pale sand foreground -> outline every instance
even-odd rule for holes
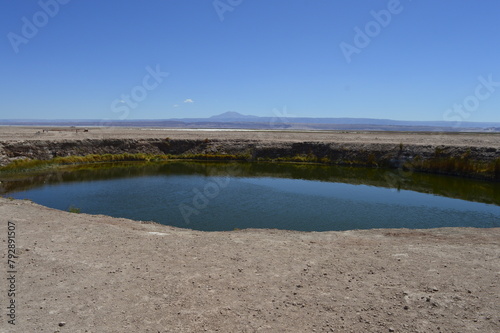
[[[325,332],[500,332],[500,229],[451,228],[427,230],[381,230],[311,233],[268,230],[252,230],[205,233],[122,219],[57,211],[30,202],[0,198],[1,272],[0,294],[1,310],[0,332]],[[16,326],[6,324],[6,283],[7,221],[15,222],[18,257],[16,261]]]

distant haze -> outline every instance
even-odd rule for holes
[[[456,122],[434,121],[401,121],[385,119],[345,118],[318,118],[296,117],[262,117],[250,115],[245,115],[232,111],[205,118],[190,118],[146,120],[112,120],[108,121],[98,120],[0,120],[0,125],[25,126],[77,126],[81,127],[100,126],[154,127],[167,128],[204,129],[255,129],[278,130],[354,130],[389,131],[437,131],[450,132],[461,131],[484,132],[500,132],[500,123],[486,122]]]

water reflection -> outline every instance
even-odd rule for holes
[[[310,180],[358,185],[366,185],[387,188],[397,191],[407,190],[453,198],[490,204],[500,205],[500,183],[489,182],[471,179],[439,175],[407,172],[399,170],[395,170],[303,164],[247,163],[199,162],[164,162],[162,163],[109,163],[78,166],[43,172],[15,174],[0,174],[0,194],[7,195],[14,192],[24,191],[45,185],[75,182],[81,182],[161,175],[193,175],[226,177],[269,178],[281,178]]]

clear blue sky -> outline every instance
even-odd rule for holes
[[[462,120],[500,122],[500,0],[466,1],[404,0],[358,0],[218,0],[216,10],[213,0],[98,0],[57,0],[23,1],[13,0],[0,3],[0,119],[148,119],[205,117],[228,111],[264,116],[274,116],[273,110],[286,111],[288,115],[307,117],[362,117],[407,120],[443,120],[444,115],[454,121],[458,111],[448,111],[456,104],[469,106],[460,115]],[[369,43],[356,35],[355,27],[371,35]],[[149,73],[157,68],[163,73],[156,81]],[[391,14],[381,15],[377,24],[371,11]],[[484,85],[478,77],[498,83]]]

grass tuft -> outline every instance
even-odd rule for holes
[[[68,210],[70,213],[74,213],[78,214],[81,213],[81,209],[73,206],[70,206]]]

